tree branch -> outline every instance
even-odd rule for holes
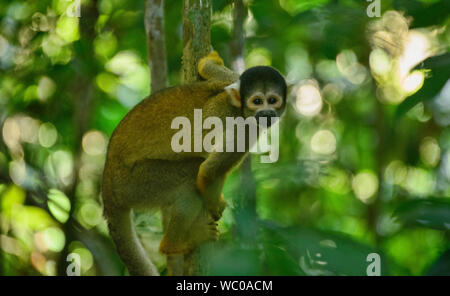
[[[151,93],[154,93],[169,86],[168,75],[165,39],[164,16],[164,0],[146,0],[145,5],[145,27],[147,43],[148,63],[150,69],[151,89]],[[168,275],[176,275],[182,273],[183,267],[183,255],[167,255],[167,265]]]
[[[183,0],[183,59],[182,63],[183,69],[183,77],[184,83],[190,83],[199,80],[197,68],[198,61],[209,53],[211,49],[210,29],[211,17],[211,0]]]
[[[256,198],[256,187],[251,164],[251,156],[249,153],[243,161],[240,167],[241,177],[240,181],[242,190],[240,196],[240,202],[237,204],[233,214],[236,222],[236,226],[237,234],[242,238],[249,238],[253,239],[256,235],[257,229]],[[238,73],[242,73],[245,69],[245,63],[243,58],[243,54],[245,43],[245,35],[244,24],[247,13],[247,8],[242,0],[234,0],[233,21],[233,38],[230,45],[231,58],[232,62],[233,70]]]
[[[245,38],[244,25],[245,19],[247,15],[247,9],[245,5],[242,0],[234,0],[233,19],[233,33],[232,40],[230,46],[232,65],[233,70],[239,74],[241,74],[245,69],[245,63],[243,58],[243,54],[245,43]]]
[[[151,92],[153,93],[168,86],[167,64],[166,59],[165,33],[164,26],[164,0],[146,0],[145,7],[145,28],[147,39],[147,44],[148,62],[151,73]]]
[[[200,78],[198,74],[197,67],[198,61],[209,53],[211,49],[210,29],[211,17],[211,0],[183,0],[183,57],[182,66],[184,83],[191,83],[196,81]],[[193,252],[184,258],[184,275],[203,275],[208,273],[208,252],[211,248],[211,243],[204,243],[196,248]]]

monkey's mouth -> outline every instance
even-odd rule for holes
[[[263,110],[258,112],[257,112],[255,116],[257,122],[259,126],[265,127],[269,127],[276,122],[279,118],[274,110]]]

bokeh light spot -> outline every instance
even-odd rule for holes
[[[317,115],[321,111],[323,103],[322,101],[322,97],[319,90],[315,85],[311,83],[306,84],[302,85],[298,88],[296,95],[296,108],[299,113],[305,116],[311,117]]]
[[[368,171],[363,171],[357,174],[353,178],[352,183],[352,187],[355,194],[358,199],[365,203],[368,203],[370,198],[375,195],[378,190],[379,183],[376,175],[372,171],[366,170]]]
[[[82,142],[83,150],[88,154],[93,156],[100,155],[104,154],[106,152],[107,142],[106,136],[101,133],[102,132],[96,131],[88,131],[83,137]]]
[[[43,240],[48,249],[49,250],[55,252],[59,252],[64,248],[65,242],[65,235],[63,231],[59,228],[55,227],[48,227],[50,228],[46,228],[43,232]]]
[[[318,130],[313,136],[311,140],[311,150],[316,153],[324,155],[328,155],[334,153],[336,150],[336,139],[334,135],[331,131],[327,130]]]
[[[50,189],[48,195],[49,200],[48,200],[47,204],[51,213],[59,222],[64,223],[68,220],[71,206],[70,201],[66,195],[62,192],[56,189]]]
[[[425,138],[424,138],[421,144],[419,149],[420,151],[420,155],[422,162],[426,165],[430,167],[434,167],[438,164],[440,157],[441,150],[436,139],[431,137],[427,137]]]
[[[40,125],[38,135],[40,145],[44,147],[49,148],[53,146],[56,142],[57,138],[57,131],[55,127],[52,123],[48,122]]]

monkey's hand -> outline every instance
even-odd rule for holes
[[[212,180],[202,173],[201,169],[197,177],[197,188],[203,197],[205,206],[215,221],[219,220],[221,217],[226,205],[223,195],[221,191],[226,177],[220,178],[217,180]]]
[[[227,173],[245,156],[245,152],[236,152],[232,153],[218,152],[212,152],[200,166],[197,176],[196,184],[198,190],[204,199],[204,204],[215,220],[219,220],[226,205],[226,204],[221,193]]]

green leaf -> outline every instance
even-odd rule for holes
[[[395,217],[406,226],[421,226],[441,230],[450,230],[450,199],[443,199],[431,198],[433,199],[419,200],[414,200],[406,202],[400,205],[394,213]]]
[[[432,265],[427,272],[426,275],[431,276],[450,276],[450,249],[446,251],[432,264]]]
[[[388,259],[379,251],[374,248],[356,241],[345,235],[331,232],[327,232],[296,226],[285,228],[279,226],[271,222],[263,222],[267,240],[271,241],[286,251],[306,274],[311,275],[367,275],[367,269],[372,262],[368,260],[368,255],[375,253],[380,256],[381,275],[388,275]]]
[[[261,269],[262,269],[259,250],[254,248],[243,248],[240,246],[234,244],[230,244],[221,247],[217,246],[214,250],[214,256],[209,255],[211,267],[210,275],[240,276],[249,275],[262,275]]]
[[[275,245],[268,244],[264,246],[263,255],[264,253],[264,262],[267,267],[267,275],[305,275],[305,273],[301,270],[300,265],[296,261],[287,251],[280,247]]]
[[[214,12],[223,10],[225,7],[233,3],[235,1],[231,0],[214,0],[216,1],[212,1],[212,7]]]
[[[305,0],[301,1],[295,0],[281,0],[280,5],[287,11],[291,14],[294,15],[311,9],[316,7],[325,5],[330,1],[328,0]]]
[[[425,80],[423,87],[417,92],[411,96],[407,98],[398,106],[395,117],[398,119],[405,114],[418,103],[427,101],[432,99],[439,93],[446,83],[450,76],[450,52],[442,55],[431,57],[427,59],[422,63],[416,66],[414,70],[421,70],[430,69],[429,78]]]

